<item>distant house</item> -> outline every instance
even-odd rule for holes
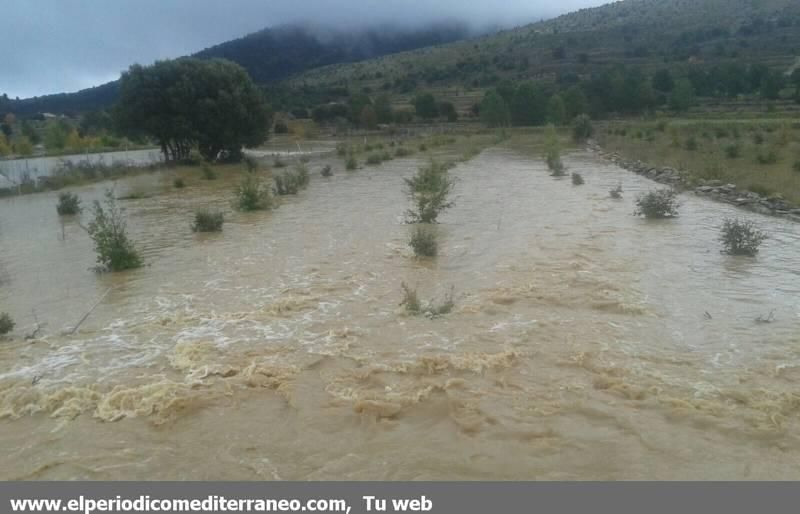
[[[58,116],[54,114],[50,113],[42,113],[42,117],[45,119],[53,119],[58,118]]]

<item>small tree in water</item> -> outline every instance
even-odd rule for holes
[[[723,245],[724,252],[730,255],[743,256],[755,256],[758,252],[760,246],[767,237],[764,233],[759,230],[751,221],[741,221],[737,219],[725,219],[721,231],[720,239]]]
[[[119,271],[136,268],[142,265],[142,259],[127,235],[126,222],[122,211],[118,206],[114,197],[113,191],[109,189],[105,194],[105,208],[100,201],[95,201],[92,209],[94,217],[87,230],[94,243],[97,254],[98,270]]]
[[[4,313],[0,313],[0,335],[4,335],[9,333],[13,330],[15,326],[14,322],[8,313],[2,312]]]
[[[672,189],[659,189],[650,191],[638,197],[636,201],[637,208],[633,214],[637,216],[643,215],[647,218],[654,219],[677,217],[677,212],[679,205],[677,198],[677,192]]]
[[[545,144],[546,160],[548,167],[551,171],[551,175],[556,176],[564,176],[566,173],[566,169],[561,160],[560,155],[560,146],[557,133],[554,126],[550,125],[546,131],[546,140]]]
[[[408,195],[415,208],[406,212],[411,222],[435,223],[440,213],[454,205],[448,198],[455,184],[455,180],[448,175],[449,164],[441,164],[433,161],[427,166],[421,167],[414,176],[405,180]]]

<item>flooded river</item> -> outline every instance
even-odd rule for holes
[[[95,275],[93,245],[76,221],[61,222],[55,213],[55,192],[0,200],[0,311],[9,311],[19,324],[14,340],[0,343],[0,479],[800,479],[800,225],[735,210],[730,206],[684,194],[680,218],[656,223],[631,216],[635,194],[657,185],[580,151],[567,155],[564,163],[587,179],[584,187],[550,177],[541,161],[501,144],[456,167],[455,207],[440,217],[440,255],[434,260],[416,260],[407,245],[410,227],[402,222],[407,203],[402,182],[421,161],[405,158],[350,173],[335,159],[332,179],[318,176],[326,158],[312,161],[311,187],[267,213],[237,213],[229,206],[238,176],[213,181],[189,180],[185,190],[172,189],[170,175],[142,175],[117,183],[120,193],[136,188],[155,195],[125,202],[131,230],[148,263],[142,270]],[[722,218],[734,215],[751,217],[770,237],[756,259],[720,255],[717,237]],[[435,319],[408,316],[400,306],[402,282],[417,288],[422,299],[441,298],[453,287],[457,306],[451,314]],[[188,227],[198,206],[214,206],[227,212],[223,234],[195,235]],[[76,189],[85,202],[101,196],[105,183]],[[74,335],[65,334],[102,298],[97,308]],[[36,322],[46,325],[42,337],[23,341]],[[624,199],[612,200],[607,192],[621,182]]]

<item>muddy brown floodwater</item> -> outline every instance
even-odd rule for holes
[[[584,187],[550,177],[540,160],[500,145],[457,167],[456,206],[440,218],[440,256],[432,261],[416,261],[409,250],[402,179],[412,174],[420,160],[402,159],[349,174],[334,160],[335,177],[324,179],[317,174],[325,159],[312,161],[311,187],[271,212],[238,214],[229,207],[236,178],[190,182],[185,190],[174,190],[169,176],[145,175],[120,182],[116,188],[159,192],[151,197],[125,202],[133,237],[143,250],[148,266],[132,272],[97,275],[89,269],[94,259],[90,241],[74,220],[61,224],[55,212],[55,192],[0,200],[0,307],[19,321],[18,338],[0,344],[0,479],[800,479],[800,269],[798,225],[685,195],[679,219],[653,223],[631,216],[635,194],[657,185],[580,151],[566,156],[565,163],[587,179]],[[733,214],[752,218],[771,236],[756,259],[721,255],[717,237],[722,218]],[[417,287],[422,298],[441,297],[454,287],[457,307],[439,319],[407,316],[399,306],[402,282]],[[195,235],[188,229],[194,207],[212,205],[227,211],[223,234]],[[62,335],[110,288],[110,292],[74,336]],[[47,324],[41,339],[21,340],[35,321]],[[106,183],[77,189],[86,202],[100,195]],[[609,199],[608,190],[621,182],[624,199]],[[754,321],[773,312],[771,324]]]

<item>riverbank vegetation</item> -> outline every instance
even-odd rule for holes
[[[598,143],[607,151],[616,152],[628,158],[642,161],[653,167],[669,167],[679,170],[690,185],[703,185],[704,180],[735,184],[742,189],[752,191],[764,196],[779,195],[796,205],[800,205],[800,146],[800,121],[792,119],[773,119],[763,118],[748,120],[698,120],[680,119],[607,123],[597,134]]]
[[[264,210],[269,210],[272,206],[272,199],[269,188],[261,182],[261,180],[252,174],[248,174],[242,180],[237,187],[235,193],[235,200],[234,204],[237,209],[244,212]]]
[[[417,257],[435,257],[438,252],[438,244],[435,231],[428,225],[420,225],[415,226],[412,230],[411,236],[409,241],[409,245],[413,250]]]

